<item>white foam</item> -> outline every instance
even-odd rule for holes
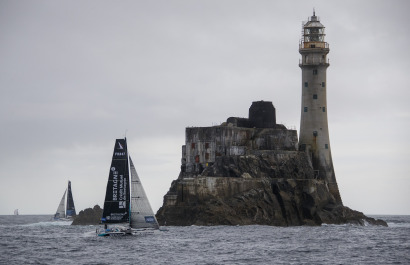
[[[45,222],[41,222],[28,224],[22,225],[25,226],[64,226],[71,225],[72,221],[49,221]]]

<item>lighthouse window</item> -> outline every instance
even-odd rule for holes
[[[328,144],[325,144],[325,149],[328,149]]]
[[[304,87],[308,87],[308,82],[305,82],[304,85]]]
[[[313,71],[313,75],[317,75],[318,72],[317,69],[314,69]]]
[[[308,111],[308,107],[304,107],[304,112],[307,112]]]
[[[322,109],[323,113],[324,112],[326,111],[324,106]]]
[[[322,87],[325,87],[325,82],[322,82]]]
[[[317,99],[317,94],[313,94],[313,99]]]

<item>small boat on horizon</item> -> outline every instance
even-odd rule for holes
[[[142,235],[153,234],[159,231],[159,225],[150,204],[134,165],[128,152],[126,138],[122,139],[116,139],[107,185],[102,217],[101,221],[104,227],[96,231],[98,236],[114,236],[137,235]]]
[[[76,212],[74,204],[72,192],[71,187],[71,181],[68,181],[68,186],[63,195],[53,219],[53,220],[58,221],[72,221],[74,216],[76,216]],[[66,200],[66,196],[67,194],[67,198]]]
[[[19,215],[19,213],[18,209],[15,209],[14,211],[14,215]]]

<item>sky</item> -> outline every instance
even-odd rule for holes
[[[405,0],[283,1],[262,0],[134,1],[50,1],[0,0],[0,215],[8,215],[18,208],[21,214],[54,214],[70,179],[77,211],[103,203],[115,139],[127,137],[129,150],[154,211],[158,210],[172,182],[179,174],[186,127],[219,125],[229,117],[247,117],[251,102],[261,100],[272,101],[276,109],[277,122],[299,131],[301,107],[301,70],[298,65],[301,57],[298,51],[302,24],[315,10],[326,30],[326,39],[330,47],[330,66],[327,71],[327,102],[331,149],[336,176],[344,205],[367,214],[410,214],[410,105],[410,33],[408,29],[410,2]]]

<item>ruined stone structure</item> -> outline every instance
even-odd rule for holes
[[[260,102],[253,102],[249,110],[249,119],[232,117],[227,119],[227,122],[221,126],[207,127],[194,127],[186,128],[186,143],[182,148],[182,156],[181,177],[192,177],[201,173],[205,168],[213,165],[218,157],[225,156],[235,156],[256,154],[259,150],[273,150],[296,151],[297,145],[297,132],[294,130],[287,130],[285,126],[276,124],[275,109],[271,102],[258,101]]]
[[[249,109],[249,118],[230,117],[222,125],[209,127],[187,127],[185,143],[182,147],[181,172],[178,178],[172,182],[170,189],[164,197],[164,203],[156,215],[160,225],[238,225],[257,224],[287,226],[296,225],[319,225],[323,223],[341,224],[346,223],[364,224],[365,222],[382,225],[387,225],[384,221],[372,219],[361,213],[343,206],[337,185],[331,158],[326,110],[326,76],[328,45],[324,41],[324,28],[314,14],[304,27],[304,39],[301,44],[300,51],[304,59],[300,64],[302,71],[302,113],[299,144],[296,130],[290,130],[280,124],[276,124],[275,109],[271,101],[254,101]]]

